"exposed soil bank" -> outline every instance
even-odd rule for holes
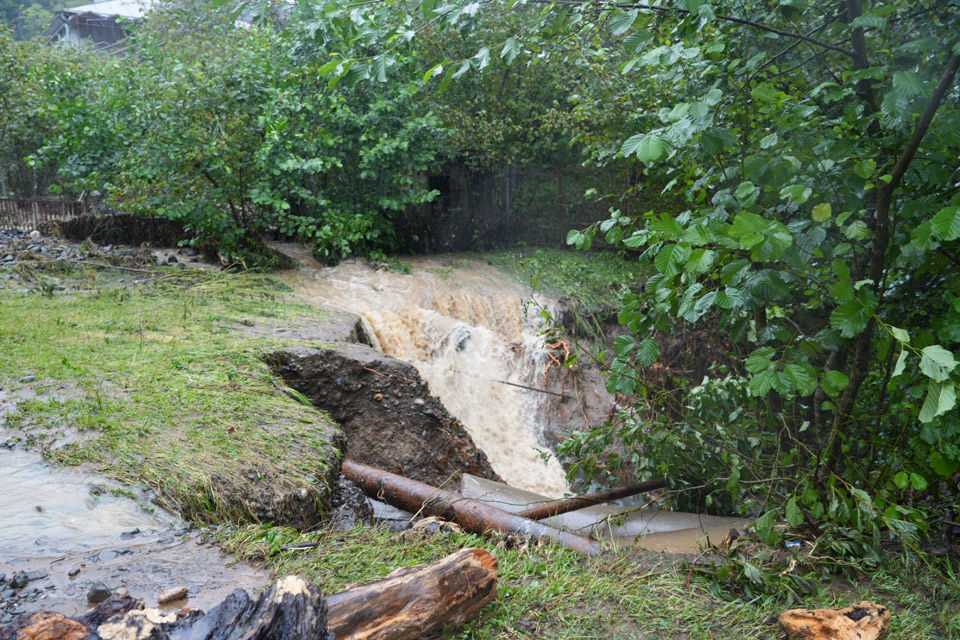
[[[288,385],[308,398],[316,406],[328,412],[344,431],[347,439],[346,455],[357,461],[436,485],[459,479],[457,474],[464,472],[490,479],[499,479],[484,453],[478,449],[463,427],[430,392],[427,384],[412,365],[380,353],[364,345],[344,344],[329,348],[296,348],[277,351],[266,358]]]

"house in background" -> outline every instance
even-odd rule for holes
[[[43,37],[52,43],[58,42],[77,47],[90,46],[97,50],[106,50],[125,38],[124,25],[142,18],[149,12],[153,0],[106,0],[67,9],[59,9]]]

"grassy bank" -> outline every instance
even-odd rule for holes
[[[209,522],[248,521],[258,516],[274,516],[294,523],[302,515],[311,517],[329,496],[322,471],[336,461],[329,441],[337,432],[322,413],[297,402],[284,393],[261,358],[263,352],[290,342],[276,338],[242,335],[236,331],[250,325],[280,326],[291,321],[322,323],[325,315],[317,309],[282,302],[282,285],[267,276],[199,271],[162,270],[140,273],[66,269],[55,263],[58,286],[51,286],[50,272],[6,271],[15,277],[0,282],[0,387],[16,408],[7,418],[7,427],[20,430],[19,438],[51,450],[55,461],[70,464],[88,463],[118,481],[148,484],[164,504],[190,519]],[[52,449],[53,440],[71,443]]]
[[[555,546],[508,548],[478,536],[450,533],[398,535],[372,528],[302,534],[286,528],[254,527],[220,532],[220,539],[241,555],[263,561],[278,575],[299,574],[323,586],[325,593],[336,593],[353,583],[376,581],[398,568],[437,559],[460,548],[475,546],[488,548],[498,556],[500,574],[497,600],[486,608],[479,619],[458,632],[447,630],[443,638],[684,639],[770,639],[781,635],[772,620],[790,605],[784,593],[744,598],[742,593],[689,568],[677,557],[626,550],[591,558]],[[889,640],[958,638],[960,595],[940,580],[940,575],[922,562],[891,559],[889,568],[857,580],[816,581],[814,591],[797,607],[844,606],[863,599],[873,600],[894,611]],[[316,548],[282,551],[284,544],[318,542]]]

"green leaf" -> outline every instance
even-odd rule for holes
[[[442,73],[443,71],[443,66],[440,62],[432,67],[424,74],[423,79],[424,82],[428,82],[431,78]]]
[[[825,373],[821,380],[821,384],[825,392],[829,396],[835,398],[849,385],[849,378],[841,372],[836,370],[832,370]]]
[[[646,337],[640,344],[636,354],[641,363],[648,366],[654,363],[659,358],[660,352],[660,346],[658,341],[652,337]]]
[[[617,10],[611,19],[609,25],[611,31],[613,35],[617,36],[621,35],[631,28],[637,17],[639,12],[636,10],[627,11]]]
[[[942,415],[951,410],[956,406],[956,397],[955,386],[952,381],[942,382],[937,382],[931,379],[928,384],[928,392],[919,415],[919,420],[923,423],[928,423],[938,416]]]
[[[752,395],[759,397],[765,396],[774,386],[776,382],[776,372],[771,369],[760,372],[750,379],[749,385],[749,389]]]
[[[817,386],[817,380],[816,371],[813,366],[807,363],[794,364],[785,365],[785,372],[790,376],[793,381],[793,387],[803,396],[809,396],[816,392]]]
[[[624,45],[627,51],[633,54],[639,53],[653,38],[653,34],[645,29],[637,29],[625,38]]]
[[[873,175],[876,169],[876,162],[872,159],[867,159],[861,161],[854,165],[854,171],[856,175],[866,180],[870,179]]]
[[[803,514],[797,503],[795,498],[791,497],[785,505],[785,513],[787,521],[792,527],[799,527],[803,522]]]
[[[657,136],[652,134],[648,134],[639,141],[636,147],[635,154],[640,161],[649,164],[658,160],[665,154],[666,148],[663,141]]]
[[[909,484],[909,475],[905,471],[901,471],[894,476],[893,480],[896,486],[901,489],[906,489]]]
[[[812,194],[812,189],[802,184],[793,184],[785,186],[781,189],[780,194],[781,199],[785,200],[789,199],[798,204],[801,204],[807,201]]]
[[[831,327],[840,331],[842,336],[849,338],[856,336],[865,329],[872,314],[872,309],[867,307],[858,300],[854,299],[846,303],[835,308],[830,316],[830,323]]]
[[[763,542],[768,545],[773,546],[779,542],[781,538],[774,528],[776,520],[777,512],[773,510],[767,512],[757,519],[753,526],[754,530]]]
[[[768,135],[761,139],[760,144],[761,149],[767,149],[772,147],[776,145],[778,141],[778,134],[775,132]]]
[[[906,98],[912,98],[923,94],[925,90],[925,86],[922,78],[918,73],[911,71],[896,71],[893,76],[893,87],[894,93],[898,96]]]
[[[654,263],[657,269],[665,276],[670,277],[679,273],[683,265],[689,257],[690,253],[690,249],[684,245],[672,244],[667,244],[662,247],[654,259]]]
[[[500,54],[500,58],[504,59],[507,65],[510,66],[521,51],[520,43],[515,38],[511,37],[504,44]]]
[[[744,365],[747,370],[752,373],[759,373],[767,370],[773,367],[772,359],[776,352],[772,347],[762,347],[753,351],[748,358],[744,361]]]
[[[890,325],[888,328],[894,338],[898,341],[902,343],[909,344],[910,340],[910,336],[908,332],[901,328]]]
[[[933,345],[925,347],[922,351],[920,366],[922,372],[929,378],[937,382],[941,382],[946,380],[957,364],[951,351],[945,349],[939,345]]]
[[[832,206],[828,203],[821,203],[812,208],[812,219],[816,222],[820,223],[827,222],[832,216]]]
[[[951,241],[960,238],[960,206],[951,206],[943,209],[935,215],[931,221],[931,225],[934,232],[944,241]]]
[[[948,459],[938,451],[933,451],[929,457],[929,464],[932,469],[941,476],[945,477],[949,477],[956,473],[958,466],[956,462]]]
[[[693,275],[699,275],[705,273],[710,270],[714,263],[717,255],[715,251],[703,248],[694,250],[684,267],[684,271]]]
[[[894,378],[902,374],[905,368],[907,358],[907,354],[906,349],[901,349],[901,350],[894,368],[891,374],[891,378]]]
[[[915,472],[910,472],[910,482],[914,489],[918,491],[923,491],[927,489],[928,483],[925,477]]]
[[[617,355],[622,357],[635,347],[636,343],[635,338],[629,335],[622,335],[617,337],[613,344],[613,348]]]
[[[855,27],[874,28],[881,29],[885,27],[887,23],[887,18],[874,14],[867,14],[859,16],[852,21],[851,20],[851,25]]]

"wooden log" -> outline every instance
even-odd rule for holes
[[[414,639],[442,629],[445,625],[460,626],[478,616],[482,608],[497,596],[497,558],[485,549],[471,548],[462,550],[435,562],[399,569],[382,581],[350,589],[327,598],[328,625],[336,640],[403,640]]]
[[[456,522],[466,531],[473,533],[483,533],[488,530],[522,535],[536,539],[548,538],[566,547],[586,554],[597,555],[601,550],[598,542],[572,533],[556,529],[530,519],[524,518],[478,501],[466,498],[459,494],[434,487],[427,484],[345,459],[342,464],[342,471],[345,477],[357,484],[367,495],[384,501],[394,506],[414,513],[423,512]]]
[[[618,499],[662,488],[667,485],[666,480],[654,480],[630,484],[607,490],[565,499],[531,505],[525,509],[516,513],[518,516],[535,520],[539,520]]]

